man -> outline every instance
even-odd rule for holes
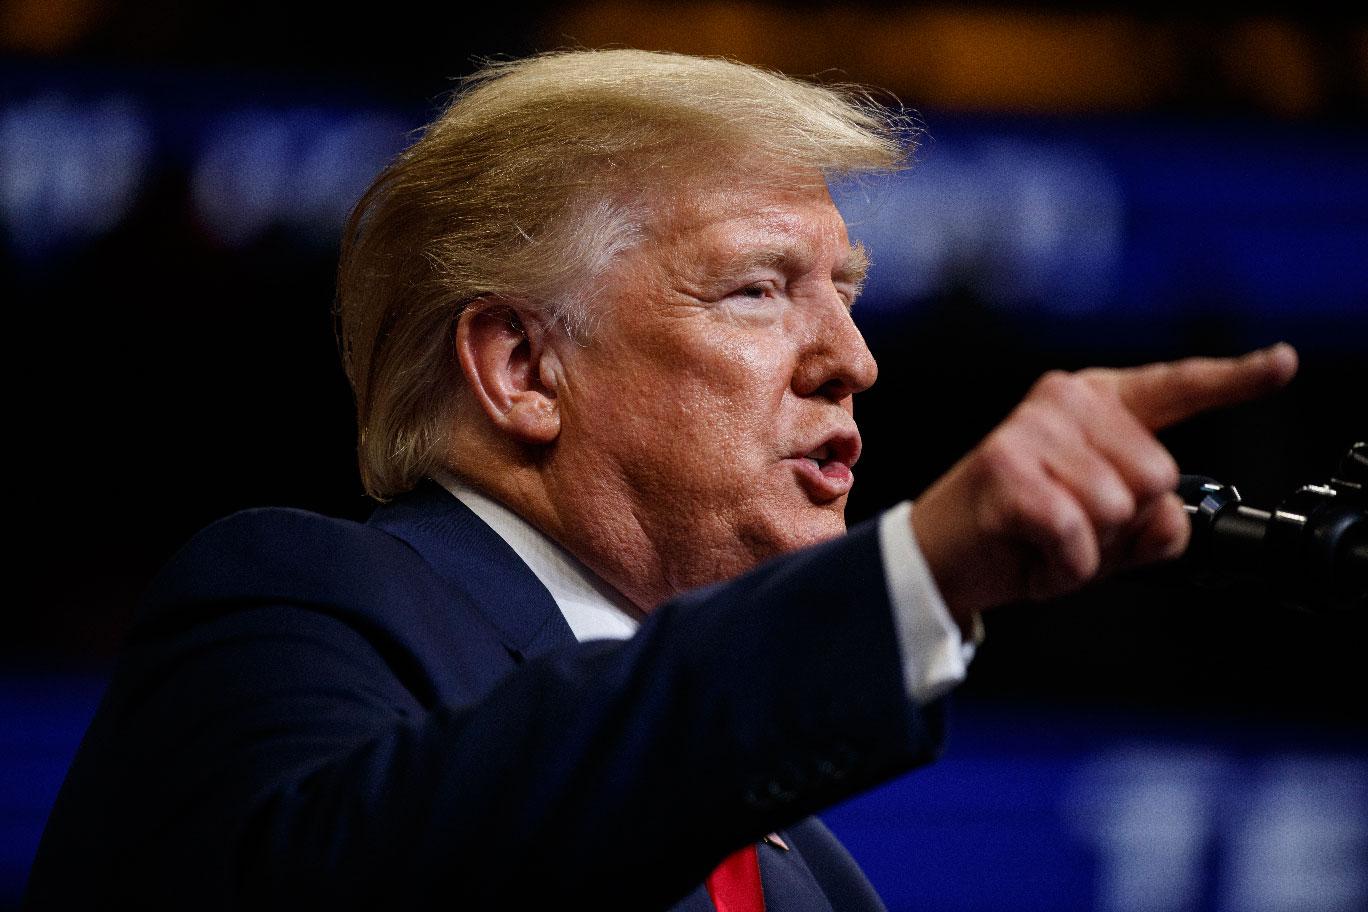
[[[828,179],[895,167],[903,156],[897,120],[855,97],[719,61],[615,50],[554,55],[495,67],[478,77],[364,196],[349,227],[339,282],[340,337],[357,400],[363,481],[383,504],[366,526],[285,510],[248,511],[209,527],[154,582],[120,668],[55,808],[30,885],[30,906],[519,908],[848,910],[880,908],[869,884],[810,813],[932,758],[939,745],[939,698],[962,677],[980,610],[1006,602],[1066,592],[1115,567],[1177,555],[1188,524],[1173,492],[1177,471],[1152,432],[1202,409],[1255,396],[1290,379],[1296,358],[1285,346],[1242,358],[1046,376],[1001,427],[917,500],[845,535],[843,512],[860,448],[851,399],[875,381],[876,365],[849,316],[866,266],[827,194]]]

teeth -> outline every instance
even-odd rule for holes
[[[810,452],[810,453],[805,457],[818,463],[825,461],[831,458],[831,449],[829,445],[825,445]]]

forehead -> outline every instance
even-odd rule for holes
[[[838,268],[860,255],[851,249],[843,221],[819,173],[757,176],[738,175],[695,179],[654,199],[646,233],[653,248],[673,260],[681,257],[700,266],[723,267],[735,259],[753,260],[766,257],[804,263],[812,268]]]

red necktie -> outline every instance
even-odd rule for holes
[[[706,884],[710,896],[718,912],[764,912],[764,901],[756,846],[751,844],[727,857],[707,879]]]

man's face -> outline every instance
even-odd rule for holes
[[[664,200],[643,244],[620,259],[605,280],[596,305],[605,315],[588,346],[563,346],[564,381],[559,393],[563,425],[554,453],[568,538],[583,545],[576,550],[644,609],[683,589],[735,575],[767,557],[839,535],[861,443],[852,414],[852,396],[875,382],[876,364],[849,314],[866,265],[818,175],[799,175],[782,187],[777,180],[700,181]]]

